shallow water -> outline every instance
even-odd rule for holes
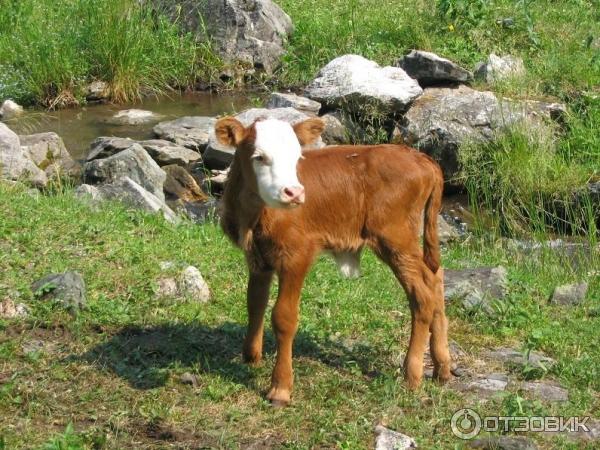
[[[152,128],[159,121],[171,120],[184,116],[214,116],[227,113],[238,112],[251,106],[251,99],[248,95],[231,94],[191,93],[158,98],[148,98],[141,102],[133,104],[121,104],[117,105],[107,104],[88,105],[82,108],[68,109],[49,112],[38,110],[30,110],[22,117],[17,120],[12,120],[8,123],[9,127],[19,134],[31,134],[51,131],[57,133],[63,140],[68,151],[75,159],[80,160],[84,159],[89,149],[89,144],[96,138],[100,136],[108,136],[127,137],[138,140],[149,139],[153,138]],[[110,124],[106,121],[119,111],[132,108],[150,110],[163,116],[157,121],[142,125],[126,126]]]

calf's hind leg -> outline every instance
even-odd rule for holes
[[[451,366],[451,358],[449,353],[447,331],[447,319],[445,313],[445,308],[443,288],[443,270],[440,266],[432,281],[428,275],[426,282],[435,284],[434,297],[435,308],[431,325],[430,350],[434,365],[433,378],[443,383],[449,380],[451,376],[450,372]]]

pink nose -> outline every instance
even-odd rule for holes
[[[286,187],[282,189],[281,194],[282,201],[286,203],[299,204],[303,204],[305,200],[305,192],[304,187],[300,186],[296,186],[292,187]]]

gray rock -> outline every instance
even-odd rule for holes
[[[521,389],[531,394],[537,399],[550,402],[563,402],[568,401],[569,397],[568,390],[559,385],[553,383],[538,381],[532,382],[525,382],[521,384]]]
[[[277,93],[272,93],[267,103],[266,108],[270,109],[279,108],[285,108],[290,107],[302,112],[310,116],[317,116],[322,105],[320,103],[305,97],[300,96],[293,94]]]
[[[35,297],[42,300],[51,300],[58,301],[73,314],[77,314],[78,312],[86,307],[86,286],[83,277],[77,272],[70,271],[65,273],[51,274],[33,283],[31,289]]]
[[[158,289],[156,293],[157,297],[170,297],[182,299],[186,298],[201,303],[207,303],[210,299],[210,289],[198,269],[193,266],[186,266],[174,277],[163,277],[158,280]],[[171,262],[161,263],[161,269],[171,271],[177,268],[177,264]]]
[[[560,305],[575,305],[579,304],[584,300],[588,290],[588,283],[580,283],[578,284],[564,285],[555,287],[550,299],[550,303]]]
[[[473,74],[467,70],[462,68],[455,63],[430,52],[416,50],[412,50],[411,52],[398,60],[394,65],[401,68],[410,76],[418,80],[421,86],[427,86],[444,83],[464,83],[473,79]]]
[[[130,109],[126,110],[122,110],[113,115],[112,117],[107,120],[107,123],[114,125],[138,125],[150,123],[158,121],[162,116],[159,114],[149,111],[137,109]]]
[[[91,200],[93,204],[97,205],[107,200],[118,201],[134,209],[138,209],[152,213],[161,213],[168,222],[176,224],[179,223],[179,219],[175,213],[165,204],[164,200],[157,197],[145,189],[136,182],[128,177],[123,177],[111,183],[95,186],[84,184],[80,186],[75,190],[75,194],[78,198]]]
[[[493,359],[501,362],[509,366],[513,366],[522,368],[529,366],[538,369],[547,369],[554,365],[557,361],[540,353],[534,351],[526,352],[522,352],[512,348],[502,347],[487,353],[487,356]]]
[[[293,30],[291,19],[280,7],[270,0],[208,0],[204,1],[190,0],[182,0],[175,2],[168,0],[151,0],[156,4],[164,8],[182,28],[195,34],[199,40],[204,42],[210,40],[214,48],[225,62],[233,66],[262,70],[270,74],[280,65],[280,60],[285,52],[283,47],[287,37]]]
[[[201,225],[210,222],[218,222],[218,216],[219,206],[216,199],[210,198],[209,200],[202,202],[186,202],[183,206],[183,211],[188,218],[193,222]]]
[[[469,443],[469,448],[484,450],[537,450],[538,446],[530,440],[524,437],[500,436],[490,436],[474,440]]]
[[[209,135],[214,128],[217,119],[212,117],[194,116],[187,116],[172,121],[162,122],[156,125],[153,129],[154,134],[158,137],[175,143],[193,150],[201,152],[205,149],[209,139]]]
[[[22,149],[37,166],[44,171],[49,178],[63,174],[72,176],[78,174],[79,167],[67,150],[62,139],[56,133],[50,132],[23,136],[19,136]]]
[[[486,398],[491,396],[498,392],[505,391],[509,383],[509,379],[507,375],[498,373],[493,373],[486,375],[480,376],[473,380],[457,386],[457,390],[465,392],[474,392]]]
[[[112,156],[102,159],[95,159],[84,164],[83,171],[83,179],[84,183],[95,185],[100,184],[109,184],[119,181],[122,177],[127,177],[134,181],[155,196],[162,202],[164,202],[163,186],[166,178],[166,174],[139,144],[134,144],[130,147]]]
[[[0,302],[0,318],[9,319],[16,318],[20,318],[27,317],[29,313],[29,310],[25,304],[21,303],[16,304],[11,298],[6,298]]]
[[[167,140],[149,140],[138,142],[160,166],[172,165],[173,164],[182,166],[186,166],[194,162],[201,161],[202,157],[198,152],[182,146],[177,145]]]
[[[202,202],[207,200],[208,196],[203,192],[189,172],[185,169],[177,165],[170,165],[168,166],[164,166],[163,169],[167,175],[167,177],[163,187],[166,199],[171,201],[180,199],[189,202]]]
[[[114,155],[132,146],[132,145],[137,142],[129,138],[111,137],[97,137],[90,145],[90,149],[86,158],[86,161],[92,161],[96,159],[103,159]]]
[[[374,62],[357,55],[346,55],[334,59],[321,69],[317,76],[304,91],[306,96],[330,107],[338,107],[357,114],[381,114],[388,115],[405,112],[408,107],[423,91],[417,82],[406,74],[402,69],[395,67],[381,67]]]
[[[440,243],[445,245],[453,241],[457,240],[460,236],[456,228],[449,224],[444,218],[441,214],[438,217],[438,231]]]
[[[326,145],[331,145],[350,143],[349,135],[349,131],[338,114],[334,113],[328,113],[321,117],[325,125],[325,128],[322,134],[322,139]]]
[[[493,93],[477,91],[461,84],[457,87],[436,87],[426,88],[423,95],[416,100],[405,115],[401,124],[399,132],[404,142],[430,155],[440,163],[446,180],[455,185],[460,185],[460,181],[455,179],[459,172],[458,151],[460,145],[466,142],[491,141],[498,132],[518,123],[526,122],[529,126],[542,126],[542,121],[551,117],[553,108],[547,107],[541,102],[521,102],[497,99]]]
[[[500,266],[492,268],[488,267],[482,268],[458,270],[454,270],[448,269],[444,271],[444,276],[445,300],[449,301],[453,299],[457,299],[461,301],[464,307],[468,310],[480,308],[489,314],[493,314],[492,301],[504,298],[507,282],[507,270]]]
[[[9,99],[4,101],[0,107],[0,119],[4,120],[8,120],[23,114],[24,110],[22,106],[19,105],[13,101]]]
[[[408,436],[398,432],[389,429],[381,425],[377,425],[375,428],[376,438],[376,450],[399,450],[417,448],[416,442]]]
[[[525,69],[522,58],[520,58],[508,55],[500,57],[492,53],[489,56],[487,62],[478,64],[475,70],[475,78],[480,79],[488,83],[493,83],[515,77],[521,76],[525,74]]]
[[[27,152],[22,149],[20,145],[19,137],[3,123],[0,123],[0,178],[9,180],[20,181],[28,181],[37,186],[42,187],[46,185],[48,181],[46,174],[40,169],[35,164],[28,156]]]
[[[110,95],[110,91],[108,83],[101,81],[97,80],[89,84],[85,89],[86,100],[91,101],[97,101],[107,99]]]

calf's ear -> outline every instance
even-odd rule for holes
[[[219,119],[215,125],[215,134],[217,139],[221,144],[229,146],[235,146],[243,140],[245,129],[241,122],[240,122],[234,117],[229,116]]]
[[[317,118],[310,118],[301,122],[300,122],[293,126],[294,131],[301,145],[310,145],[315,143],[319,138],[325,127],[324,123],[321,119]]]

